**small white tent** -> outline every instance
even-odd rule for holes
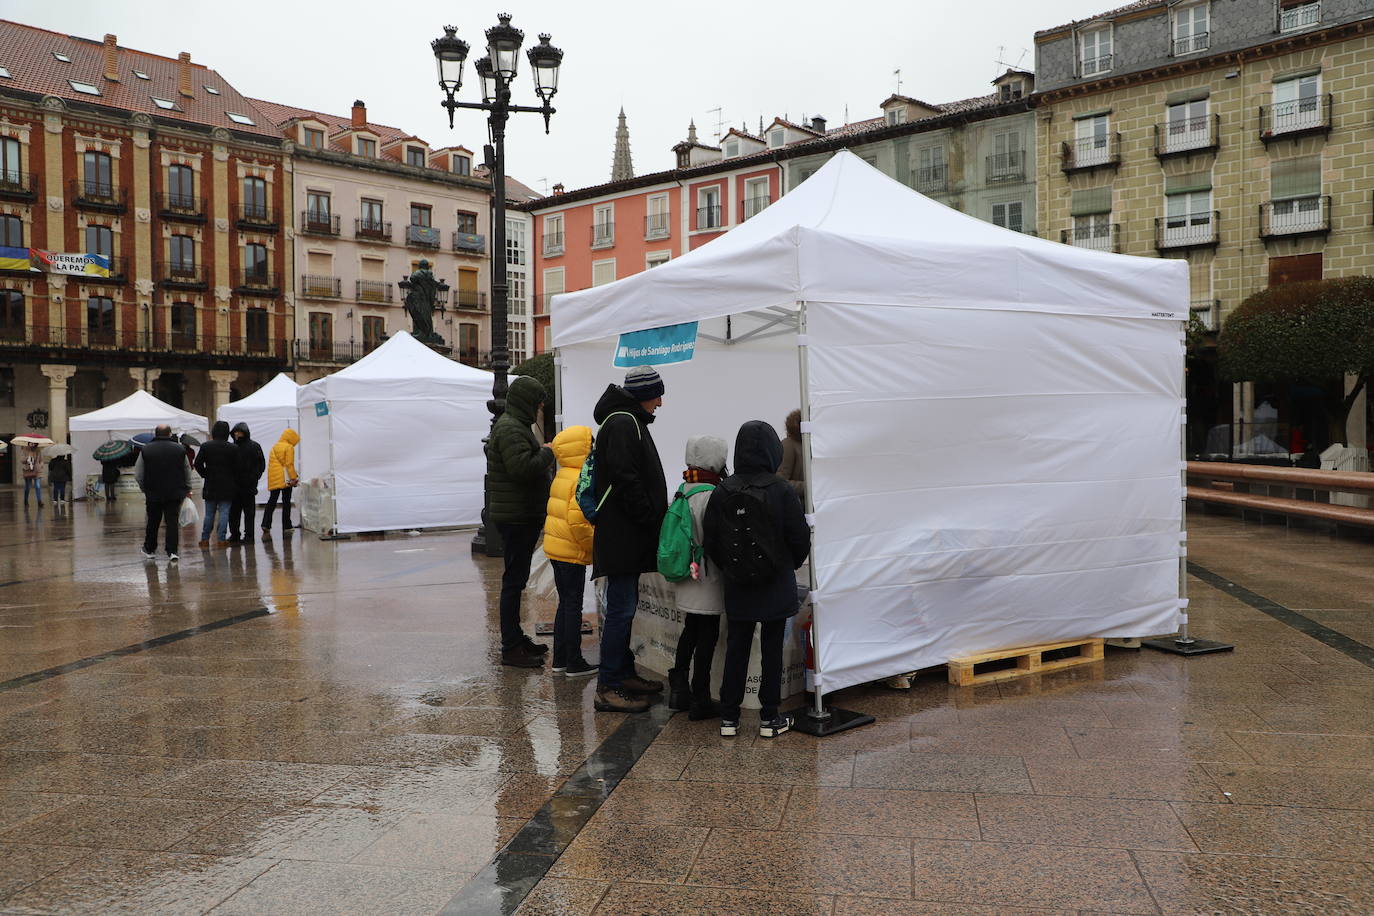
[[[1188,266],[1182,261],[1119,256],[1070,247],[1005,230],[934,203],[843,151],[794,191],[728,234],[665,265],[605,286],[556,297],[552,310],[553,341],[560,355],[561,423],[589,423],[598,394],[623,371],[610,367],[619,333],[699,321],[694,358],[660,368],[667,392],[653,431],[671,481],[689,434],[733,436],[742,420],[764,417],[780,429],[787,410],[801,404],[814,532],[816,683],[823,693],[980,651],[1061,640],[1173,632],[1179,616],[1180,436],[1183,367],[1182,324],[1188,313]]]
[[[297,468],[307,486],[320,480],[332,491],[337,533],[477,524],[480,520],[485,464],[482,442],[491,420],[486,404],[491,395],[492,374],[442,357],[403,330],[352,366],[300,387],[296,395],[304,460]]]
[[[221,406],[217,419],[227,421],[231,427],[241,421],[249,426],[251,437],[262,446],[265,456],[286,428],[299,429],[296,401],[297,383],[284,373],[280,373],[249,397]],[[259,481],[258,502],[265,502],[268,496],[266,475]],[[297,449],[297,461],[299,465],[307,445],[303,442]]]
[[[100,464],[92,458],[92,452],[105,441],[112,438],[130,438],[139,433],[152,432],[157,425],[165,423],[171,426],[174,434],[189,433],[202,440],[208,438],[208,418],[175,407],[140,389],[115,404],[70,418],[69,425],[73,450],[73,470],[78,494],[83,491],[86,476],[101,472]]]

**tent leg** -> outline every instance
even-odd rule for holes
[[[807,343],[807,304],[802,302],[798,304],[798,344],[800,391],[800,408],[802,423],[802,450],[804,485],[804,509],[811,532],[811,559],[808,565],[809,589],[814,593],[817,586],[814,550],[814,505],[812,485],[812,471],[809,393],[809,363]],[[872,723],[876,720],[872,715],[836,708],[827,710],[819,680],[820,672],[816,671],[811,705],[793,710],[794,730],[817,737],[825,737],[856,727]],[[818,643],[817,614],[814,604],[811,622],[811,637],[813,646]]]

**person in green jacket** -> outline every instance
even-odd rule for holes
[[[515,377],[507,393],[505,410],[496,421],[486,447],[489,501],[487,522],[495,524],[503,543],[504,568],[499,603],[502,665],[537,669],[543,666],[547,645],[535,643],[520,627],[521,597],[528,581],[533,554],[545,520],[549,490],[556,462],[552,450],[535,436],[532,425],[547,396],[540,381],[528,376]]]

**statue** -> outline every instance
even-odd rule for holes
[[[404,302],[405,309],[412,321],[412,334],[419,342],[427,344],[444,344],[443,339],[434,332],[432,314],[436,304],[438,289],[438,283],[434,276],[429,262],[422,259],[409,279],[410,287]]]

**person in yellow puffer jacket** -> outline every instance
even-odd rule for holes
[[[293,526],[291,520],[291,509],[292,489],[299,483],[295,466],[295,447],[300,443],[300,435],[295,429],[285,429],[279,440],[270,450],[267,465],[269,499],[264,510],[261,530],[264,537],[269,536],[273,513],[280,497],[282,507],[282,533],[287,533]]]
[[[592,430],[586,426],[571,426],[559,433],[552,442],[551,448],[558,463],[558,471],[550,489],[544,533],[543,549],[552,566],[559,599],[555,619],[551,669],[568,677],[585,677],[597,673],[598,667],[588,663],[581,654],[581,634],[586,567],[592,560],[594,529],[584,516],[576,501],[576,488],[581,469],[592,448]]]

